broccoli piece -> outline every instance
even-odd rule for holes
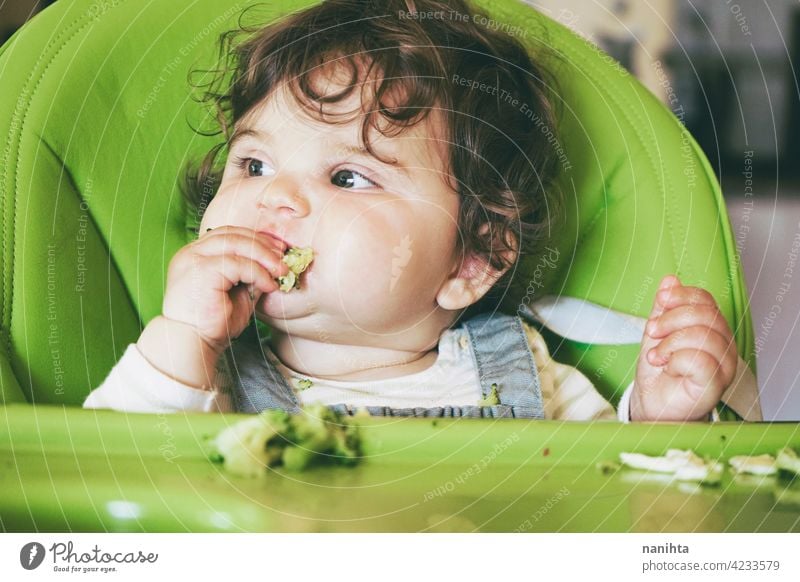
[[[255,417],[242,421],[231,426],[219,433],[213,442],[216,450],[211,456],[213,460],[219,462],[221,457],[225,469],[233,474],[241,476],[256,476],[262,473],[272,457],[272,453],[268,449],[268,445],[285,430],[286,420],[280,411],[269,411]]]
[[[313,461],[315,457],[315,451],[305,448],[297,446],[288,446],[284,451],[282,461],[287,470],[297,472],[301,471],[308,467]]]
[[[313,260],[313,249],[309,247],[305,248],[291,248],[286,251],[282,259],[283,262],[288,265],[290,271],[284,276],[278,277],[279,287],[280,291],[286,292],[300,288],[299,279],[299,275],[305,271]]]
[[[290,270],[286,275],[278,277],[279,290],[283,292],[288,292],[296,288],[297,280],[296,274]]]
[[[265,468],[282,465],[289,471],[300,471],[315,463],[334,463],[346,465],[356,464],[360,455],[360,434],[356,425],[351,423],[342,415],[321,404],[305,406],[299,415],[291,415],[281,410],[268,410],[253,418],[242,421],[222,431],[215,439],[216,450],[210,455],[213,461],[222,461],[225,469],[233,474],[250,477],[265,474]]]

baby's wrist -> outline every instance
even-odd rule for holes
[[[204,354],[218,358],[227,348],[229,344],[219,344],[205,338],[195,326],[189,323],[166,316],[162,314],[158,316],[152,321],[159,320],[159,324],[170,328],[176,335],[179,334],[181,339],[185,341],[195,341],[202,345]]]
[[[216,371],[216,365],[221,352],[204,340],[193,326],[158,315],[144,329],[137,343],[137,347],[142,355],[154,367],[164,374],[184,384],[199,388],[212,388]]]
[[[628,401],[629,410],[628,413],[630,421],[642,421],[646,420],[644,413],[643,413],[641,400],[639,392],[638,384],[635,382]]]
[[[646,422],[666,421],[673,422],[696,422],[713,421],[715,408],[703,413],[686,413],[685,416],[671,414],[662,408],[658,410],[658,414],[653,414],[653,411],[648,409],[646,400],[641,393],[638,383],[635,381],[629,399],[629,421]],[[651,401],[651,409],[653,404]]]

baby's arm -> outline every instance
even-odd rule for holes
[[[662,279],[645,332],[637,366],[636,379],[630,399],[631,420],[670,421],[705,420],[734,378],[737,366],[737,353],[733,335],[713,296],[703,289],[685,286],[674,275]]]
[[[138,352],[156,369],[165,375],[186,385],[209,390],[213,384],[215,369],[220,354],[201,338],[194,327],[186,323],[171,320],[159,315],[145,327],[137,343]]]
[[[193,411],[202,412],[229,411],[230,401],[215,367],[221,357],[202,340],[192,326],[157,316],[146,326],[136,344],[130,344],[121,358],[101,385],[92,392],[83,404],[83,408],[104,408],[128,412],[160,412]]]
[[[226,412],[233,409],[228,389],[229,383],[223,368],[218,371],[210,389],[197,389],[180,382],[164,374],[154,367],[144,358],[135,344],[130,344],[123,355],[100,386],[91,392],[83,404],[83,408],[108,409],[127,412],[158,413],[167,413],[181,411],[206,412]]]
[[[290,268],[282,262],[283,252],[272,238],[243,227],[223,226],[207,232],[178,251],[170,263],[162,316],[156,317],[146,326],[136,345],[126,351],[127,360],[118,364],[101,387],[92,393],[84,404],[85,407],[109,407],[121,410],[133,410],[120,402],[127,402],[139,411],[160,411],[163,401],[184,402],[173,410],[197,409],[198,402],[213,400],[215,370],[221,356],[233,337],[237,337],[248,325],[256,304],[262,294],[278,290],[276,278],[286,274]],[[155,408],[149,406],[151,402],[159,403]],[[166,390],[170,394],[161,394],[158,390]],[[110,400],[119,405],[108,406]]]

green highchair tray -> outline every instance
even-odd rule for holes
[[[623,468],[607,472],[601,467],[624,451],[658,455],[671,448],[692,449],[699,455],[725,461],[735,455],[774,454],[785,446],[800,448],[798,423],[754,424],[666,424],[570,423],[508,419],[359,418],[364,447],[362,460],[354,467],[313,466],[302,473],[268,468],[260,478],[235,477],[209,459],[209,438],[243,415],[126,414],[45,406],[12,405],[0,408],[0,530],[11,531],[238,532],[785,532],[800,531],[800,483],[783,478],[733,475],[727,467],[718,486],[672,481],[662,475]]]

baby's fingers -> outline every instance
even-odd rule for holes
[[[706,352],[694,349],[683,349],[673,353],[665,368],[665,373],[670,376],[684,380],[681,384],[690,398],[696,403],[697,410],[708,412],[716,405],[724,390],[725,385],[722,369],[716,359]]]
[[[234,255],[206,257],[205,265],[208,270],[221,276],[217,283],[219,288],[226,292],[240,283],[251,284],[266,293],[278,290],[278,284],[270,272],[259,263],[250,259]]]
[[[717,307],[716,299],[707,291],[701,288],[689,286],[676,285],[659,291],[656,296],[659,303],[666,309],[671,309],[683,305],[704,305]]]
[[[681,284],[678,278],[674,275],[668,275],[663,277],[659,286],[659,291],[667,290],[671,287],[676,286],[680,287]],[[665,311],[665,307],[659,299],[659,296],[657,292],[649,317],[650,320],[658,317]]]
[[[252,230],[250,235],[238,232],[219,232],[215,231],[193,243],[193,253],[208,257],[216,255],[233,255],[249,259],[257,262],[272,272],[274,277],[285,275],[289,270],[287,265],[282,262],[283,252]]]
[[[706,326],[725,336],[732,336],[731,332],[727,322],[716,306],[704,305],[683,305],[666,311],[659,317],[648,322],[645,329],[647,335],[653,338],[662,338],[677,331],[694,326]]]
[[[717,361],[722,369],[723,377],[729,381],[733,379],[737,364],[735,343],[731,337],[720,333],[704,326],[694,326],[674,332],[661,341],[658,345],[647,353],[648,362],[655,366],[664,366],[676,351],[691,349],[700,350],[707,353]]]

